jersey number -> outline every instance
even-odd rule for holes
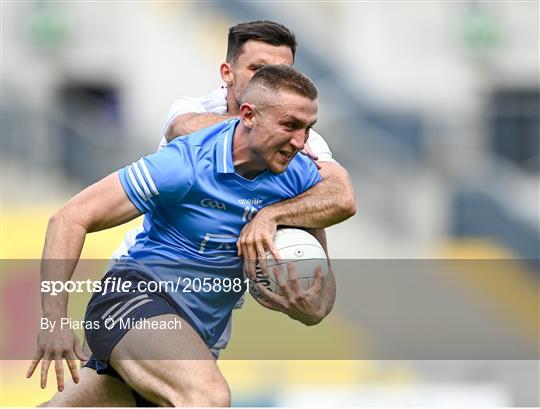
[[[239,237],[235,235],[224,234],[220,234],[206,233],[205,236],[200,245],[199,254],[204,254],[208,242],[215,241],[222,241],[219,239],[236,239]],[[251,206],[246,206],[243,213],[242,220],[246,222],[250,221],[258,211],[257,209]],[[232,244],[230,243],[221,242],[215,250],[232,250]]]
[[[243,215],[242,218],[243,221],[249,221],[253,218],[257,211],[257,209],[251,206],[246,206],[244,209]]]
[[[239,237],[235,235],[225,234],[218,234],[206,233],[204,238],[200,245],[199,254],[203,254],[205,251],[207,243],[211,241],[222,241],[218,239],[236,239]],[[226,243],[222,242],[215,250],[231,250],[231,243]]]

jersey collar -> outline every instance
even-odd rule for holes
[[[235,129],[239,122],[239,119],[230,119],[225,122],[229,122],[229,126],[226,127],[220,134],[217,139],[216,145],[216,149],[217,173],[233,173],[235,172],[232,154],[232,145]]]

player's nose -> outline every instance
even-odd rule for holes
[[[304,147],[306,139],[306,134],[305,130],[301,129],[296,132],[295,132],[290,141],[290,144],[298,151],[302,150]]]

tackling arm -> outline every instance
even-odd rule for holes
[[[172,142],[176,137],[186,135],[196,131],[216,124],[231,118],[230,116],[211,113],[187,113],[176,116],[171,122],[167,130],[166,135],[167,142]]]
[[[320,162],[322,181],[298,196],[269,206],[260,210],[257,216],[261,216],[274,221],[278,225],[298,226],[312,228],[324,228],[341,222],[353,216],[356,212],[355,198],[350,179],[345,169],[335,162]]]

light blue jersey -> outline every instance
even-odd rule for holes
[[[226,326],[234,305],[243,292],[236,291],[200,291],[184,292],[182,285],[196,278],[224,279],[225,278],[243,280],[242,261],[237,255],[236,241],[244,225],[263,207],[298,195],[320,181],[320,176],[313,162],[303,155],[296,155],[283,174],[275,174],[266,169],[254,179],[246,179],[235,172],[232,155],[234,131],[240,120],[229,120],[184,137],[176,139],[158,152],[143,158],[119,171],[121,183],[130,199],[139,210],[145,214],[144,231],[137,236],[135,244],[129,249],[128,255],[122,258],[115,268],[133,268],[143,271],[157,281],[177,281],[178,277],[186,278],[177,291],[167,294],[178,304],[209,346],[213,346]]]

